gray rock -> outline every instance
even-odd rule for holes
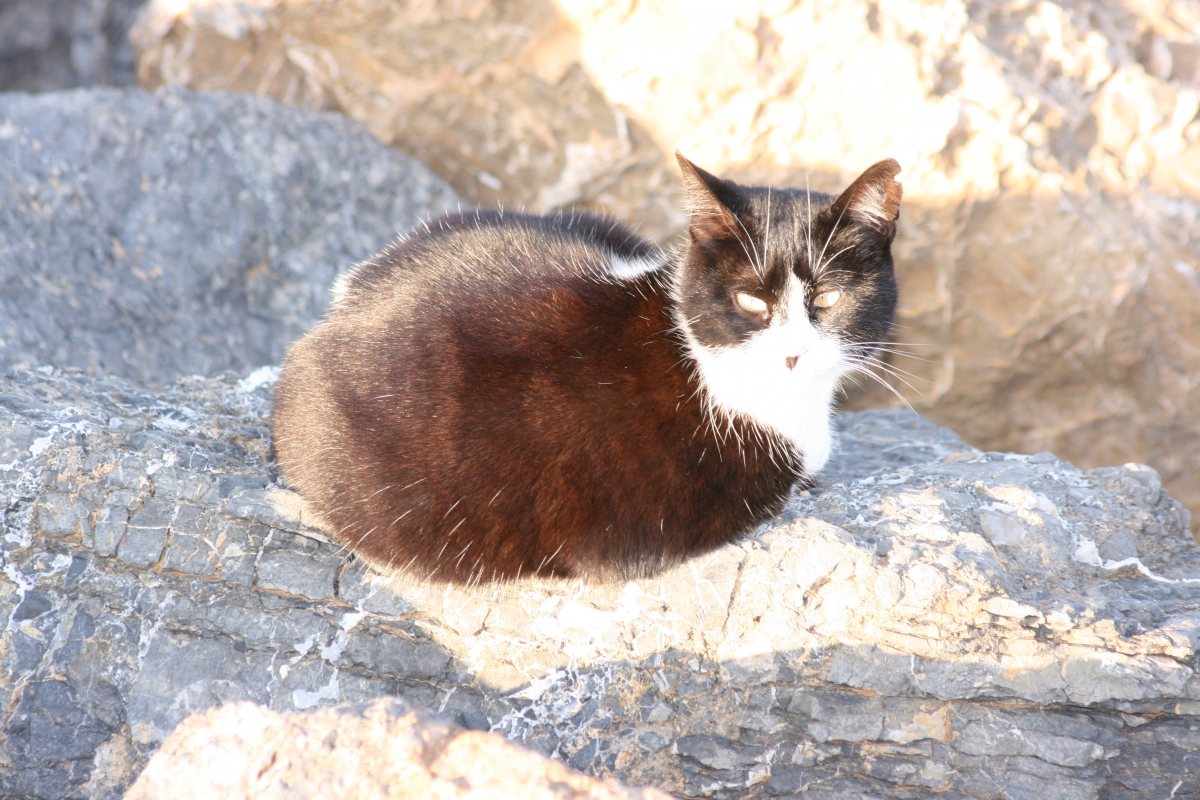
[[[128,34],[146,0],[4,0],[0,5],[0,92],[19,91],[45,91],[91,85],[131,86],[136,83],[136,64]]]
[[[273,364],[288,340],[317,318],[332,274],[450,195],[425,172],[341,120],[228,96],[89,92],[40,98],[0,97],[0,225],[0,336],[5,358],[72,365],[15,370],[0,379],[0,725],[0,797],[117,797],[187,715],[245,699],[282,713],[392,696],[498,734],[591,773],[696,797],[1081,797],[1196,793],[1200,742],[1200,554],[1186,530],[1188,515],[1141,464],[1084,472],[1049,455],[982,453],[915,415],[894,411],[842,415],[838,453],[816,489],[796,493],[780,515],[743,540],[650,579],[622,584],[535,582],[462,590],[377,574],[306,524],[301,502],[278,484],[268,453],[271,368],[236,377],[188,378],[150,388],[105,371],[153,379]]]
[[[0,95],[0,369],[22,362],[55,364],[149,380],[163,380],[278,364],[287,346],[321,317],[333,277],[424,219],[458,203],[453,193],[424,167],[381,144],[357,124],[337,115],[301,112],[258,97],[183,92],[97,89],[39,95]],[[150,436],[185,428],[187,419],[166,413],[144,422]],[[261,424],[246,436],[266,436]]]
[[[701,735],[680,738],[675,744],[675,752],[714,770],[744,770],[754,766],[764,753],[737,744],[730,740],[720,736]]]
[[[256,558],[256,586],[265,589],[282,591],[315,599],[331,599],[335,597],[336,579],[344,560],[337,555],[342,548],[321,542],[272,530],[267,537]]]
[[[780,517],[739,542],[650,579],[617,585],[539,582],[461,590],[379,575],[302,523],[297,498],[276,484],[265,437],[244,435],[265,425],[271,382],[191,378],[151,391],[127,380],[44,369],[11,371],[0,389],[0,500],[1,610],[9,631],[0,640],[3,757],[14,766],[0,777],[0,795],[116,797],[187,715],[245,699],[284,713],[392,695],[441,712],[467,727],[490,730],[594,775],[704,797],[783,796],[798,792],[827,797],[1093,797],[1098,792],[1168,794],[1200,783],[1200,677],[1194,673],[1200,629],[1200,557],[1170,496],[1110,471],[1084,472],[1051,457],[980,453],[915,415],[894,411],[842,415],[838,458],[819,488],[795,494]],[[1018,544],[994,546],[980,521],[987,512],[1013,517],[1028,533]],[[1117,563],[1100,555],[1112,540],[1136,554]]]

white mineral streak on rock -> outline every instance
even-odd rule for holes
[[[293,706],[298,710],[304,710],[314,708],[325,702],[340,700],[340,689],[338,679],[338,670],[335,668],[326,684],[321,686],[314,690],[294,689],[292,695]]]
[[[1098,567],[1102,567],[1104,563],[1100,556],[1095,542],[1085,537],[1080,537],[1072,558],[1079,563]]]
[[[984,512],[979,516],[983,533],[993,544],[1001,546],[1017,546],[1024,540],[1026,533],[1024,526],[1016,519],[1008,514],[991,512]]]
[[[35,457],[40,455],[46,451],[52,444],[54,435],[54,430],[51,433],[43,437],[35,439],[29,448],[29,453]]]
[[[282,369],[277,366],[263,366],[252,371],[237,383],[237,391],[244,393],[249,393],[263,386],[272,386],[277,382]]]

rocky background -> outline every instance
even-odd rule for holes
[[[955,393],[1005,390],[971,400],[975,422],[1004,425],[1005,405],[1024,397],[1026,422],[1089,412],[1096,443],[1114,418],[1141,435],[1135,391],[1157,387],[1158,423],[1187,421],[1189,332],[1192,196],[1162,188],[1186,180],[1190,143],[1179,147],[1141,110],[1132,143],[1157,130],[1139,181],[1121,190],[1099,181],[1097,144],[1058,179],[991,120],[1017,86],[1044,105],[1074,98],[1073,47],[1091,47],[1090,110],[1144,100],[1142,89],[1112,100],[1121,70],[1143,74],[1188,114],[1186,9],[1163,4],[1122,12],[1097,6],[971,7],[945,18],[947,5],[749,6],[756,18],[638,3],[619,18],[602,9],[488,4],[260,3],[152,4],[138,28],[144,79],[200,80],[196,59],[235,43],[227,74],[252,75],[279,46],[251,89],[315,107],[388,109],[397,97],[418,98],[392,121],[453,129],[463,170],[410,142],[435,171],[386,146],[344,115],[294,109],[248,94],[107,89],[0,97],[0,362],[0,504],[0,797],[196,797],[238,796],[266,778],[306,796],[384,796],[398,780],[459,796],[656,797],[645,785],[686,797],[1091,798],[1200,796],[1200,552],[1187,532],[1192,518],[1152,468],[1135,463],[1084,470],[1053,455],[988,452],[905,410],[842,415],[839,453],[816,491],[795,494],[784,513],[743,541],[650,580],[617,585],[526,583],[467,592],[378,576],[306,524],[296,497],[279,484],[268,454],[269,398],[281,349],[322,313],[331,276],[463,197],[543,205],[587,201],[645,217],[650,233],[676,230],[661,124],[693,125],[695,157],[715,167],[832,187],[862,142],[908,142],[904,241],[908,303],[928,280],[947,304],[907,314],[913,342],[936,316],[951,339],[929,341],[940,393],[930,413],[951,413]],[[323,54],[281,21],[306,19],[321,36],[340,30],[393,42],[388,58],[432,64],[453,46],[459,60],[404,81],[367,43]],[[939,176],[911,122],[941,98],[967,122]],[[1018,372],[1089,376],[1067,400],[1032,395]],[[824,128],[847,103],[846,75],[860,75],[872,116]],[[961,69],[935,61],[907,74],[902,55],[955,47]],[[904,79],[937,74],[946,81],[896,111]],[[953,335],[983,320],[992,337],[955,359]],[[1000,164],[992,190],[955,195],[981,163]],[[688,80],[709,71],[702,116],[689,117]],[[1099,353],[1150,376],[1141,384],[1099,368]],[[795,105],[737,105],[764,86]],[[773,156],[738,157],[736,142],[777,142]],[[549,171],[522,197],[521,158]],[[1071,313],[1043,330],[1003,316]],[[855,58],[805,62],[838,39]],[[634,48],[638,61],[607,72],[594,65]],[[1020,364],[1005,363],[987,341],[1016,343]],[[780,64],[808,65],[792,81],[768,82]],[[755,77],[732,87],[739,59],[754,59]],[[1190,458],[1187,426],[1171,428],[1175,450]],[[544,104],[507,115],[526,90]],[[1056,219],[1080,237],[1047,239]],[[1020,276],[1023,305],[1001,291]],[[1059,65],[1036,71],[1046,51]]]
[[[0,94],[0,350],[0,369],[28,360],[147,380],[169,380],[184,375],[211,375],[280,363],[287,346],[321,319],[334,277],[421,221],[459,204],[453,192],[422,166],[385,149],[359,127],[338,114],[302,114],[249,96],[211,95],[200,100],[187,94],[95,91],[44,95]]]
[[[136,62],[129,32],[147,0],[0,0],[0,92],[11,91],[36,92],[96,85],[128,86],[136,84]]]
[[[680,234],[673,149],[681,148],[702,165],[737,178],[835,190],[882,156],[899,158],[906,202],[897,249],[902,288],[901,325],[894,337],[910,355],[891,359],[905,380],[890,380],[907,402],[982,448],[1053,451],[1087,467],[1138,459],[1157,467],[1172,492],[1200,511],[1200,229],[1200,10],[1191,0],[1062,0],[793,2],[764,0],[743,3],[607,0],[361,0],[332,4],[318,0],[0,0],[0,89],[35,90],[98,83],[221,89],[272,97],[299,108],[336,110],[363,123],[377,138],[421,159],[469,202],[514,204],[541,210],[578,203],[614,213],[664,242]],[[849,408],[901,403],[879,383],[851,391]]]
[[[492,732],[582,772],[690,797],[1069,798],[1200,797],[1200,551],[1187,533],[1188,513],[1165,493],[1154,470],[1136,464],[1084,472],[1051,456],[984,453],[906,410],[842,415],[840,456],[818,490],[796,494],[783,514],[745,539],[651,579],[620,584],[522,583],[467,591],[379,576],[305,524],[295,496],[279,485],[268,454],[269,368],[242,378],[192,378],[157,387],[44,366],[5,374],[0,395],[0,500],[2,504],[0,634],[0,796],[115,798],[146,767],[132,797],[189,797],[215,784],[211,797],[239,797],[265,775],[306,797],[383,796],[396,773],[454,788],[512,786],[514,770],[532,781],[509,796],[604,797],[623,790],[571,777],[577,793],[550,794],[566,771],[451,727]],[[431,709],[439,719],[408,717],[412,707]],[[227,710],[185,723],[189,715],[220,706]],[[307,715],[340,702],[358,706]],[[402,697],[403,707],[369,700]]]
[[[598,206],[667,241],[681,230],[672,153],[677,147],[710,169],[739,178],[834,190],[885,155],[900,160],[906,197],[897,248],[903,302],[896,337],[913,356],[892,361],[912,376],[894,385],[914,406],[983,449],[1050,450],[1088,467],[1139,459],[1155,466],[1176,496],[1200,510],[1200,155],[1200,7],[1190,0],[1092,1],[756,0],[734,3],[675,0],[430,0],[426,1],[208,0],[183,4],[154,0],[136,31],[139,84],[256,92],[302,108],[337,110],[363,123],[377,138],[420,158],[470,202],[518,204],[540,210],[576,203]],[[851,395],[851,407],[899,402],[878,385]]]

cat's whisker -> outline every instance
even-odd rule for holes
[[[829,258],[828,262],[823,263],[819,261],[815,274],[818,278],[830,277],[825,274],[827,267],[831,264],[843,253],[856,247],[852,244],[840,250]],[[839,270],[829,274],[836,274],[847,271],[843,270]]]
[[[837,219],[831,229],[822,248],[821,254],[819,255],[817,261],[819,265],[824,261],[824,255],[830,242],[836,233],[838,227],[845,213],[848,204],[842,206],[842,209]],[[836,255],[830,258],[829,263],[836,259]]]
[[[873,369],[878,369],[893,378],[899,381],[913,391],[923,396],[924,393],[903,377],[887,367],[887,365],[877,361],[860,362],[857,366],[878,379],[880,377],[869,371]],[[916,377],[916,380],[925,380]]]
[[[877,355],[872,354],[860,357],[860,360],[864,363],[870,363],[898,376],[902,375],[917,381],[927,383],[931,382],[927,379],[916,375],[894,365],[879,359]]]
[[[756,258],[752,256],[749,249],[747,248],[746,243],[729,224],[725,222],[726,226],[737,240],[741,246],[748,260],[755,269],[760,272]],[[742,221],[737,220],[740,226]],[[747,231],[746,236],[750,237]],[[751,245],[753,245],[753,241],[750,241]],[[743,231],[745,229],[743,224]],[[735,215],[735,220],[737,219]]]
[[[873,352],[863,353],[851,353],[847,355],[847,360],[851,363],[867,364],[881,368],[893,373],[905,375],[919,381],[925,382],[929,382],[927,379],[914,375],[879,358],[877,354]]]
[[[767,275],[766,270],[770,260],[770,239],[772,219],[771,216],[771,187],[768,186],[767,193],[766,227],[763,252],[763,263],[759,271],[760,279],[765,280]]]
[[[879,376],[875,374],[865,367],[858,368],[858,374],[866,375],[872,378],[889,391],[893,393],[903,404],[907,408],[914,413],[918,413],[916,411],[906,398],[890,384]]]
[[[856,378],[857,371],[851,371],[842,376],[842,380],[848,380],[854,383],[860,390],[864,387]],[[840,385],[838,390],[845,396],[846,392]]]
[[[899,342],[892,340],[884,341],[856,341],[852,343],[856,345],[881,346],[914,347],[937,347],[942,345],[927,342],[921,343]]]
[[[938,363],[937,359],[926,358],[909,353],[902,350],[884,347],[875,347],[876,352],[884,353],[898,357],[902,357],[927,363]]]
[[[805,180],[806,202],[806,211],[805,216],[806,226],[806,243],[807,247],[808,263],[811,275],[815,276],[815,270],[813,258],[812,221],[811,190],[808,173],[806,172]]]
[[[765,274],[761,258],[756,245],[754,239],[750,234],[744,223],[737,214],[732,214],[733,218],[737,221],[739,225],[745,234],[746,238],[754,252],[754,259],[752,263],[760,274]]]

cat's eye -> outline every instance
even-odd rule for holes
[[[760,314],[766,313],[768,307],[766,302],[760,298],[745,292],[738,292],[735,296],[735,300],[738,306],[743,310],[749,313]]]
[[[826,308],[833,306],[839,301],[842,295],[841,290],[833,289],[821,293],[815,296],[812,302],[815,307]]]

